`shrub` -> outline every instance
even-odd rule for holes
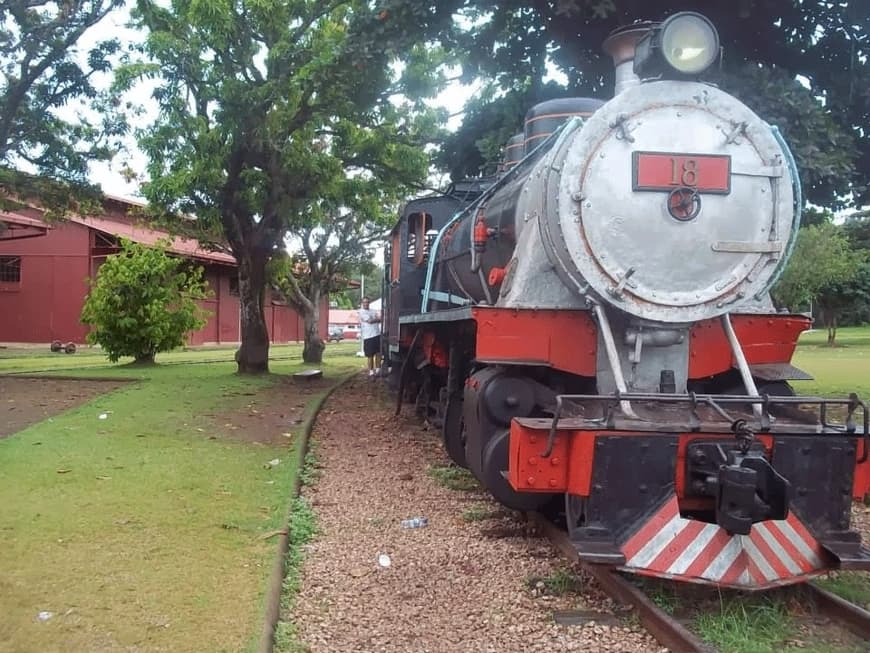
[[[99,344],[107,353],[113,363],[123,356],[132,356],[140,363],[153,363],[156,353],[173,349],[182,345],[186,334],[205,325],[208,314],[195,303],[209,296],[203,276],[203,270],[184,259],[168,255],[163,245],[153,248],[122,240],[122,251],[108,258],[102,265],[85,301],[81,317],[82,322],[92,327],[87,339],[90,344]]]

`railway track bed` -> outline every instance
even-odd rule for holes
[[[674,611],[689,639],[671,639],[641,611],[624,609],[645,597],[646,610],[671,617],[661,607],[663,594],[684,592],[617,577],[613,581],[634,596],[611,596],[604,576],[597,579],[559,554],[538,525],[498,506],[477,488],[464,471],[448,465],[437,434],[421,426],[409,409],[398,419],[392,418],[393,401],[376,382],[357,378],[328,401],[314,429],[317,482],[302,493],[317,515],[319,535],[305,547],[300,589],[291,608],[283,613],[284,620],[295,624],[299,647],[278,650],[395,652],[522,651],[593,651],[632,652],[716,650],[685,625],[692,620],[690,611]],[[791,611],[789,623],[794,631],[782,636],[779,647],[752,650],[859,652],[864,641],[832,623],[833,619],[808,609]],[[712,612],[718,599],[707,590],[690,588],[685,601],[691,605],[704,591]],[[429,522],[424,528],[402,529],[401,520],[425,516]],[[828,648],[812,648],[817,641],[828,642]],[[386,556],[389,567],[379,564],[379,557]]]
[[[299,647],[282,649],[321,652],[413,653],[598,651],[656,653],[664,648],[633,619],[605,622],[618,612],[614,603],[597,588],[576,579],[549,543],[477,489],[454,489],[468,480],[448,467],[437,436],[409,415],[394,421],[391,401],[374,383],[360,377],[329,399],[313,431],[318,481],[302,492],[317,515],[319,535],[305,547],[300,590],[283,619],[295,625]],[[601,619],[577,625],[556,623],[554,615],[580,609],[601,614]],[[402,529],[400,521],[417,516],[429,518],[426,528]],[[389,556],[389,568],[379,565],[379,555]]]
[[[712,652],[718,650],[713,643],[703,640],[689,627],[690,623],[704,623],[705,615],[725,614],[735,606],[742,607],[744,614],[767,604],[771,611],[782,609],[781,619],[787,620],[793,630],[792,635],[782,641],[783,650],[813,650],[857,652],[870,650],[870,612],[845,600],[813,583],[756,594],[751,594],[655,579],[629,577],[605,566],[581,564],[567,534],[541,515],[532,512],[527,517],[568,561],[583,568],[614,601],[632,609],[642,624],[664,646],[673,651],[691,651]]]

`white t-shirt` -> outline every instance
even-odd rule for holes
[[[381,335],[380,315],[376,311],[361,308],[358,312],[360,323],[361,338],[364,340]]]

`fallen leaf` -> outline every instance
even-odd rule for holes
[[[71,469],[58,469],[57,472],[59,474],[64,474],[68,473],[72,471]]]

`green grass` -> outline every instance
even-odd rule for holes
[[[427,474],[439,484],[451,490],[468,491],[470,492],[480,490],[480,485],[470,471],[454,465],[430,465],[427,469]]]
[[[17,651],[94,650],[236,651],[254,648],[262,624],[263,598],[277,541],[268,535],[283,526],[296,469],[295,437],[285,446],[270,446],[226,438],[212,415],[245,408],[251,392],[269,387],[279,377],[272,375],[252,378],[236,376],[231,350],[178,352],[157,357],[164,364],[149,368],[110,365],[94,354],[21,356],[1,349],[0,371],[46,369],[46,362],[76,364],[75,372],[83,376],[134,377],[140,380],[0,441],[0,649]],[[322,369],[335,380],[361,365],[353,347],[329,347]],[[273,348],[281,359],[272,364],[273,371],[288,373],[301,368],[300,346]],[[36,617],[40,611],[51,611],[54,617],[42,623]],[[194,364],[220,355],[225,363]],[[282,461],[276,468],[265,464],[276,457]]]
[[[822,329],[803,334],[799,342],[793,361],[794,365],[807,371],[816,378],[812,381],[795,381],[791,382],[798,393],[831,397],[847,397],[850,392],[856,392],[864,399],[870,398],[870,327],[849,327],[838,330],[836,347],[826,346],[826,331]]]
[[[693,628],[705,641],[713,645],[721,653],[778,653],[783,651],[791,653],[858,653],[865,649],[859,644],[852,645],[839,641],[823,628],[812,627],[809,631],[801,629],[782,596],[730,594],[726,597],[721,597],[718,611],[705,608],[694,618]],[[814,623],[811,617],[809,623]]]
[[[816,581],[819,586],[840,596],[845,599],[865,608],[870,608],[870,575],[864,572],[837,572]]]
[[[579,577],[572,570],[564,568],[558,568],[549,575],[544,577],[531,577],[527,579],[526,584],[531,589],[540,589],[550,596],[562,596],[571,593],[578,593],[583,590],[583,585]],[[539,587],[542,583],[543,587]]]
[[[295,600],[301,588],[301,573],[304,560],[303,547],[315,537],[318,531],[316,515],[304,495],[294,500],[289,522],[290,547],[285,562],[285,578],[282,586],[281,613],[275,631],[274,650],[280,653],[307,653],[308,647],[300,641],[297,629],[290,617]],[[303,485],[308,486],[315,484],[319,477],[316,449],[316,442],[312,440],[301,471],[301,480]]]
[[[486,504],[477,504],[465,509],[461,515],[462,520],[469,523],[482,521],[498,517],[504,513],[500,510],[497,510]]]
[[[81,347],[76,354],[51,353],[47,347],[43,349],[24,348],[0,349],[0,373],[31,373],[54,372],[77,375],[83,370],[125,369],[132,373],[142,368],[132,365],[132,358],[124,358],[115,364],[109,362],[104,352],[98,348]],[[237,346],[215,346],[199,348],[184,348],[157,355],[157,364],[162,365],[175,365],[189,363],[232,363],[235,370],[234,356]],[[270,370],[275,371],[288,371],[292,365],[301,363],[301,344],[275,345],[270,347]],[[325,360],[347,359],[352,362],[358,349],[358,344],[350,342],[326,345]],[[363,365],[364,359],[358,357],[359,367]]]
[[[792,630],[791,619],[785,606],[779,601],[764,599],[757,600],[747,597],[735,597],[722,603],[720,611],[704,611],[695,618],[694,626],[699,635],[706,641],[712,644],[722,653],[763,653],[780,649]]]

